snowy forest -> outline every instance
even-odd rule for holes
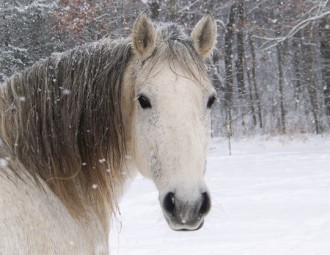
[[[218,94],[218,102],[213,112],[214,116],[212,126],[214,136],[268,134],[323,133],[330,131],[330,4],[328,0],[174,0],[64,0],[0,0],[0,83],[13,74],[24,69],[40,59],[48,56],[54,52],[61,52],[84,43],[98,40],[104,37],[117,38],[129,36],[135,19],[141,12],[146,11],[153,20],[159,22],[176,22],[188,29],[194,26],[208,9],[217,20],[218,36],[216,49],[207,62],[209,73]]]

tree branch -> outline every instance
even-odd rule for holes
[[[276,46],[280,43],[285,41],[293,36],[298,32],[310,24],[310,22],[320,19],[328,15],[330,15],[330,11],[328,11],[323,13],[320,15],[316,15],[318,16],[311,17],[300,22],[291,29],[285,36],[281,37],[272,38],[268,37],[261,37],[256,35],[252,35],[251,37],[260,39],[265,40],[270,42],[274,42],[272,44],[266,47],[259,50],[259,51],[263,51],[268,50]]]

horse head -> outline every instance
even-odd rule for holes
[[[216,26],[215,21],[211,14],[207,13],[196,25],[189,36],[184,33],[181,28],[173,24],[160,24],[156,28],[146,14],[140,15],[134,24],[132,40],[134,55],[131,67],[131,76],[124,82],[131,85],[131,96],[125,100],[124,107],[130,104],[131,110],[129,116],[131,122],[129,139],[132,143],[133,158],[140,173],[154,182],[159,192],[159,198],[163,213],[170,227],[174,230],[195,230],[201,227],[211,207],[211,200],[209,192],[204,180],[208,143],[211,131],[211,109],[216,99],[216,94],[207,75],[204,61],[213,49],[216,41]]]

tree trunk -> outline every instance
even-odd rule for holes
[[[320,36],[321,40],[320,42],[321,64],[322,75],[323,85],[323,89],[325,104],[325,111],[328,116],[330,116],[330,30],[329,25],[330,19],[324,18],[320,24]]]
[[[237,55],[236,68],[237,84],[238,88],[239,96],[240,97],[246,93],[245,85],[244,80],[244,57],[245,53],[244,46],[244,26],[245,22],[244,11],[244,1],[240,0],[239,1],[237,5],[237,15],[238,21],[236,24],[236,28],[238,28],[237,37]]]
[[[248,85],[249,93],[248,91],[250,104],[251,109],[253,124],[254,129],[257,125],[257,119],[256,117],[254,104],[253,93],[251,77],[251,71],[247,68],[246,67],[247,71]],[[245,62],[246,64],[246,61]]]
[[[151,16],[150,16],[152,20],[156,20],[158,19],[160,7],[158,3],[156,2],[150,2],[152,3],[148,3],[148,6],[151,13]]]
[[[301,73],[301,45],[299,41],[299,38],[301,38],[301,35],[299,31],[294,37],[292,41],[293,53],[294,75],[295,73],[295,87],[294,91],[295,99],[295,108],[297,111],[298,105],[300,103],[301,85],[302,78]]]
[[[3,19],[2,28],[0,26],[0,28],[3,32],[2,36],[3,44],[6,47],[8,47],[11,41],[8,21],[7,21],[5,12],[3,12],[2,21]]]
[[[284,98],[283,90],[284,82],[283,64],[282,53],[282,48],[281,44],[277,44],[276,49],[277,47],[277,52],[278,70],[278,81],[280,97],[279,99],[280,101],[280,111],[281,117],[280,115],[281,123],[281,133],[285,134],[286,132],[286,122],[285,117]]]
[[[316,86],[313,63],[313,51],[311,41],[309,41],[308,44],[304,45],[304,51],[305,69],[304,71],[305,75],[305,79],[307,83],[307,89],[311,105],[311,108],[314,121],[315,131],[318,135],[320,132],[320,128],[318,116],[318,110],[317,93]],[[310,40],[312,40],[312,35],[313,34],[309,35]],[[308,36],[305,37],[308,38]]]
[[[262,130],[263,126],[262,111],[259,93],[258,90],[256,75],[256,57],[255,50],[253,42],[253,40],[249,35],[249,45],[251,49],[252,59],[251,76],[251,80],[253,85],[254,93],[257,105],[258,114],[259,122],[259,126]]]
[[[232,48],[235,17],[237,9],[237,8],[236,4],[233,4],[230,10],[228,22],[226,27],[225,42],[224,58],[225,66],[225,91],[224,95],[225,101],[225,105],[227,112],[227,122],[230,126],[232,121],[231,109],[232,111],[233,101],[233,50]]]
[[[176,18],[176,12],[177,14],[176,7],[176,0],[169,0],[169,19],[173,22],[175,22]]]

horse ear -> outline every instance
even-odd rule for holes
[[[195,26],[191,33],[191,38],[193,46],[196,51],[203,59],[207,58],[212,51],[216,43],[217,31],[216,23],[214,18],[210,12],[207,12],[202,18]]]
[[[142,59],[145,59],[150,56],[153,52],[155,48],[156,34],[155,28],[153,24],[145,12],[141,14],[140,14],[136,21],[135,22],[133,28],[133,46],[135,50]]]

